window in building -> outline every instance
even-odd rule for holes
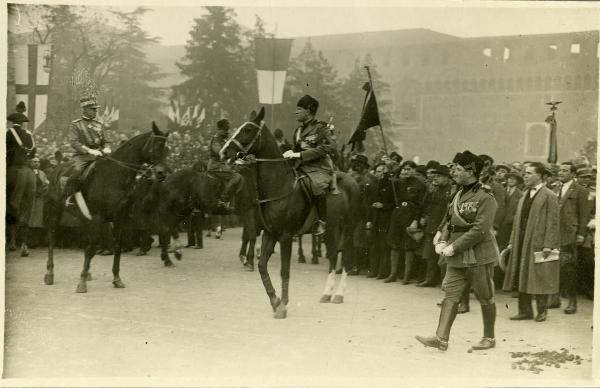
[[[431,92],[432,86],[432,81],[428,80],[426,81],[425,82],[425,91],[430,92]]]
[[[562,77],[557,75],[557,76],[554,77],[553,81],[553,85],[552,85],[554,90],[562,89],[564,85],[562,84],[563,80]]]
[[[505,83],[506,87],[508,91],[513,91],[514,89],[514,79],[512,78],[508,78]]]
[[[460,86],[460,81],[458,79],[454,79],[453,81],[452,79],[452,90],[457,91],[459,90]]]
[[[510,58],[510,49],[506,47],[504,47],[503,60],[506,63]]]
[[[567,75],[565,78],[565,87],[570,90],[574,89],[574,85],[573,76],[571,75]]]
[[[474,92],[479,90],[479,85],[477,80],[476,79],[472,79],[471,82],[471,91],[473,91]]]
[[[519,76],[516,80],[515,84],[515,88],[517,91],[524,90],[526,87],[524,79],[520,77]]]
[[[464,79],[461,83],[461,90],[467,92],[465,91],[470,91],[469,88],[469,84],[468,80]]]
[[[553,59],[557,57],[558,47],[557,45],[553,44],[548,46],[548,57],[549,59]]]
[[[547,90],[551,90],[552,88],[552,78],[550,76],[546,76],[544,79],[544,89]]]
[[[484,79],[480,79],[479,84],[479,89],[482,91],[484,91],[488,89],[488,84],[486,80]]]
[[[505,82],[503,78],[499,78],[497,82],[497,87],[499,91],[500,91],[504,90],[505,86]]]
[[[484,48],[483,51],[482,50],[484,56],[491,57],[492,55],[492,49],[490,48]]]
[[[535,53],[533,47],[530,46],[526,48],[525,55],[525,60],[528,61],[533,61],[535,58]]]
[[[536,123],[529,123],[526,125],[525,138],[525,159],[538,159],[547,157],[549,144],[549,128],[547,124],[542,122]]]
[[[537,90],[541,90],[542,88],[542,77],[538,75],[538,76],[535,77],[535,89]]]
[[[582,89],[583,85],[583,80],[581,75],[576,75],[575,77],[575,81],[574,88],[577,89]]]
[[[594,83],[590,74],[586,74],[584,80],[584,89],[593,89],[594,87]]]
[[[444,83],[444,89],[445,91],[449,91],[451,88],[451,82],[450,80],[446,80]]]
[[[570,53],[573,54],[580,54],[581,50],[581,46],[580,43],[572,43],[570,49]]]

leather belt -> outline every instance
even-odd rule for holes
[[[471,228],[471,226],[460,226],[452,224],[450,224],[449,228],[450,232],[459,232],[457,233],[465,232],[469,231]]]

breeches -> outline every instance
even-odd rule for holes
[[[73,173],[79,175],[95,160],[95,157],[90,155],[75,155],[72,160],[73,160]]]
[[[446,272],[442,285],[442,289],[445,293],[445,298],[459,304],[464,289],[470,285],[473,289],[476,297],[482,305],[489,305],[494,303],[494,283],[493,279],[494,269],[494,263],[462,268],[448,266]]]

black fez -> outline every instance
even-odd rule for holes
[[[452,162],[458,164],[464,168],[472,170],[477,177],[480,174],[484,166],[484,161],[479,157],[468,150],[461,153],[457,153]]]
[[[309,95],[305,95],[298,101],[297,106],[307,110],[313,115],[315,115],[318,109],[319,105],[318,101]]]
[[[20,113],[26,112],[26,106],[24,102],[22,101],[21,101],[17,104],[16,109],[16,111]]]
[[[217,128],[220,130],[228,130],[229,128],[229,124],[230,124],[228,120],[226,119],[219,119],[221,120],[217,121]]]
[[[426,165],[426,169],[427,171],[434,170],[439,166],[440,166],[440,163],[438,161],[434,160],[429,160]]]
[[[24,122],[29,122],[29,120],[25,114],[18,112],[17,113],[13,113],[8,116],[7,120],[13,123],[13,124],[20,125]]]

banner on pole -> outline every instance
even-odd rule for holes
[[[260,104],[281,104],[283,100],[283,93],[285,81],[293,39],[257,38],[255,41],[255,65],[257,73],[257,77],[259,100]]]

